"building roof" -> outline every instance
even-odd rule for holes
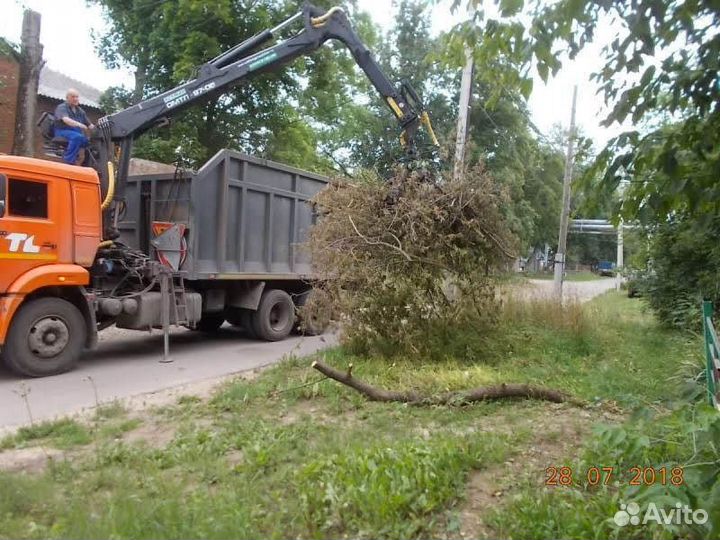
[[[0,37],[0,55],[7,56],[12,56],[15,60],[19,60],[18,46],[14,43],[10,41],[3,37]]]
[[[102,91],[77,80],[57,71],[50,69],[45,65],[42,69],[39,80],[38,94],[44,96],[61,101],[65,100],[67,91],[70,87],[77,89],[80,95],[80,106],[102,110],[101,106],[99,102]]]

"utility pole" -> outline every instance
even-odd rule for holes
[[[573,161],[575,126],[575,119],[577,92],[577,85],[575,85],[573,91],[570,125],[569,131],[563,183],[563,201],[560,219],[560,227],[558,245],[557,251],[555,255],[554,276],[554,291],[559,301],[562,301],[562,292],[565,267],[568,228],[571,192],[571,184],[573,169]]]
[[[456,181],[460,178],[464,170],[464,160],[468,121],[467,123],[471,93],[473,69],[473,49],[467,46],[465,49],[466,62],[462,73],[457,128],[457,133],[453,177]]]
[[[18,93],[17,97],[15,134],[12,154],[32,157],[34,153],[34,138],[37,94],[39,82],[39,76],[43,65],[42,56],[43,48],[40,42],[40,31],[41,17],[39,13],[28,9],[24,11],[21,39],[21,46]]]

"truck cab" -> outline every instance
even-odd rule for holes
[[[15,156],[0,156],[0,353],[19,372],[36,376],[57,371],[57,364],[63,362],[65,354],[79,355],[77,350],[92,344],[95,334],[94,311],[91,307],[92,297],[85,289],[90,280],[88,269],[92,264],[101,238],[102,219],[100,205],[100,186],[97,173],[92,169]]]

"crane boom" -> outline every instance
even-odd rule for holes
[[[343,10],[337,7],[326,11],[306,3],[301,11],[275,27],[264,31],[237,45],[201,66],[196,78],[168,91],[101,119],[98,123],[99,136],[93,141],[99,156],[97,169],[103,184],[115,203],[108,205],[112,211],[123,198],[124,188],[127,180],[132,143],[136,137],[192,104],[222,93],[254,75],[275,70],[300,56],[310,54],[329,40],[335,40],[344,44],[395,117],[401,129],[401,142],[410,156],[415,155],[415,135],[421,123],[425,123],[435,144],[436,140],[420,98],[406,81],[396,88],[383,72],[375,59],[352,28]],[[303,19],[303,29],[291,37],[274,45],[255,52],[257,48],[276,37],[279,31]],[[116,163],[117,175],[113,174]]]

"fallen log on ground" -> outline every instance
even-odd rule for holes
[[[378,388],[352,376],[352,364],[350,364],[347,371],[343,372],[317,360],[312,363],[312,367],[329,378],[333,379],[354,389],[373,401],[406,403],[412,405],[463,405],[480,401],[514,398],[528,398],[548,401],[556,403],[571,403],[578,406],[586,405],[583,401],[560,391],[523,384],[502,384],[493,386],[481,387],[463,391],[447,392],[434,396],[424,396],[412,391],[408,392],[391,391]]]

